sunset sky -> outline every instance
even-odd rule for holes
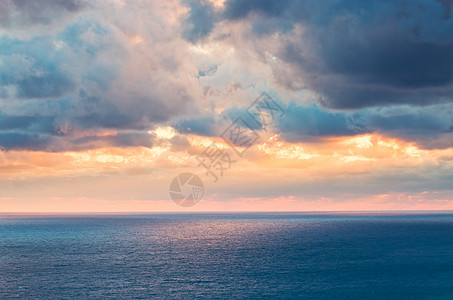
[[[165,211],[333,211],[453,209],[453,25],[451,0],[337,1],[301,0],[190,0],[184,1],[131,0],[0,0],[0,212],[142,212]],[[203,199],[193,207],[180,207],[170,199],[169,186],[174,177],[183,172],[194,173],[202,179],[205,188]],[[216,181],[198,161],[213,143],[230,156],[232,163]],[[264,91],[280,110],[266,124],[257,122],[246,111]],[[247,123],[256,139],[249,147],[227,144],[224,133],[239,118]]]

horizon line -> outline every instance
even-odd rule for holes
[[[414,214],[421,213],[436,213],[453,214],[453,210],[346,210],[342,211],[334,210],[321,210],[319,211],[157,211],[135,212],[120,211],[116,212],[73,212],[69,211],[53,212],[38,212],[40,211],[32,212],[28,211],[22,212],[18,211],[12,212],[0,212],[0,217],[4,216],[19,215],[142,215],[165,214],[309,214],[350,213],[382,213],[386,214],[391,213],[395,214],[400,213],[410,213]]]

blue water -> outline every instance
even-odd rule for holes
[[[376,299],[453,299],[453,215],[360,215],[260,214],[166,215],[156,215],[59,217],[55,216],[0,216],[0,299],[88,299],[121,298],[126,299],[171,298],[199,298],[232,299],[239,298]]]

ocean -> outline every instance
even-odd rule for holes
[[[101,299],[110,298],[133,299],[189,299],[198,298],[223,299],[453,299],[453,214],[440,214],[316,213],[233,213],[225,214],[89,215],[67,216],[0,215],[0,299]]]

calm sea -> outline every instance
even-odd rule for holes
[[[194,214],[179,215],[160,214],[156,215],[40,216],[0,216],[0,299],[93,299],[116,298],[130,299],[169,298],[203,298],[226,299],[249,298],[288,299],[292,298],[323,299],[453,299],[453,214],[413,214],[403,215],[357,214]]]

